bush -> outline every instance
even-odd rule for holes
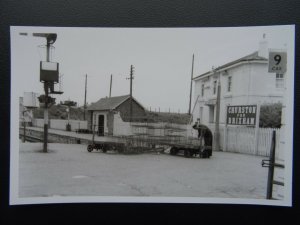
[[[261,106],[260,111],[260,117],[259,126],[265,128],[280,128],[281,126],[281,120],[282,108],[282,104],[280,103],[274,103],[272,104],[266,104]]]

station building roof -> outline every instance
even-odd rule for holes
[[[263,57],[259,56],[258,51],[256,51],[250,54],[233,61],[230,62],[220,66],[214,69],[215,73],[216,72],[227,69],[227,68],[236,66],[242,63],[247,63],[255,61],[267,62],[267,59]],[[202,77],[209,75],[213,73],[212,71],[207,71],[209,72],[206,72],[193,78],[193,80],[196,80]]]
[[[119,96],[102,98],[96,102],[91,104],[87,109],[89,111],[99,110],[103,111],[108,110],[113,110],[115,109],[127,100],[130,99],[130,95],[125,95],[123,96]],[[134,98],[132,98],[132,99],[144,109],[144,107]]]

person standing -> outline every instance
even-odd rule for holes
[[[197,119],[197,120],[193,126],[193,130],[194,129],[198,131],[198,137],[202,143],[202,138],[204,138],[204,148],[202,148],[200,155],[201,158],[201,155],[206,158],[206,157],[210,157],[212,154],[212,145],[213,137],[212,133],[208,127],[200,123],[200,119]]]

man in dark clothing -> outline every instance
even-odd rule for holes
[[[193,126],[193,129],[196,129],[198,132],[198,138],[203,137],[204,139],[204,147],[200,155],[200,157],[208,157],[212,155],[212,149],[211,151],[212,145],[213,137],[212,133],[208,127],[204,125],[200,124],[200,119],[198,119]]]

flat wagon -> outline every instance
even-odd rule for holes
[[[109,150],[114,150],[121,153],[146,152],[150,150],[157,149],[169,149],[169,154],[174,155],[182,155],[186,157],[192,157],[209,158],[212,154],[212,146],[205,146],[201,143],[201,139],[193,138],[189,138],[178,136],[160,137],[162,136],[150,136],[129,136],[117,137],[113,138],[109,141],[95,141],[93,137],[92,143],[88,145],[87,150],[90,152],[94,150],[101,151],[105,153]]]

